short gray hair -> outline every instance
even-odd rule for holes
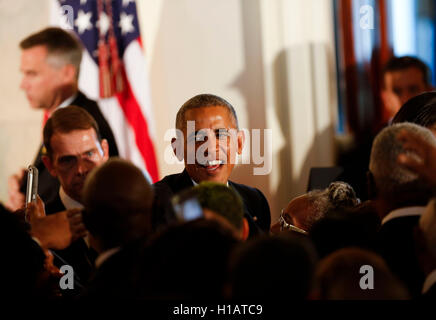
[[[78,77],[80,71],[80,67],[83,47],[79,39],[74,35],[72,33],[57,27],[49,27],[30,35],[20,42],[20,48],[23,50],[29,49],[38,46],[45,46],[47,50],[47,63],[54,67],[60,67],[66,64],[72,64],[77,70],[76,76]]]
[[[321,190],[320,189],[312,190],[306,194],[306,198],[311,206],[312,214],[307,216],[306,225],[308,229],[317,221],[324,217],[330,210],[346,207],[353,207],[360,203],[353,188],[347,183],[340,181],[337,181],[330,183],[329,187]]]
[[[391,196],[403,194],[409,192],[417,193],[421,190],[428,191],[428,187],[417,174],[399,164],[397,160],[400,153],[407,153],[412,156],[418,158],[418,155],[411,150],[405,150],[401,142],[396,138],[400,131],[404,130],[416,134],[430,144],[436,147],[436,139],[430,130],[412,123],[405,122],[392,125],[382,130],[376,137],[373,143],[370,159],[369,169],[373,176],[376,189],[384,195]]]
[[[211,94],[199,94],[186,101],[179,110],[176,117],[176,129],[182,130],[186,124],[185,121],[185,113],[189,110],[197,108],[201,108],[221,106],[227,109],[231,117],[234,121],[234,124],[237,129],[239,129],[238,121],[236,113],[232,105],[226,100],[218,96]]]

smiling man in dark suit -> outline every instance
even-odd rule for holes
[[[211,181],[225,184],[237,192],[243,200],[244,206],[244,213],[249,223],[250,237],[269,231],[271,219],[269,206],[264,196],[260,190],[230,181],[229,178],[234,167],[237,155],[242,153],[244,138],[243,132],[239,130],[236,113],[231,104],[224,99],[210,94],[202,94],[189,99],[180,109],[177,114],[176,121],[177,137],[172,139],[172,145],[174,152],[179,160],[184,160],[185,170],[181,173],[167,176],[160,181],[154,184],[155,192],[155,198],[153,208],[153,223],[155,228],[169,223],[175,219],[171,204],[171,196],[185,189],[193,186],[203,181]]]
[[[20,42],[20,47],[22,51],[21,58],[20,70],[23,75],[20,87],[25,93],[30,105],[33,109],[44,110],[49,118],[56,110],[70,105],[74,105],[84,109],[94,118],[98,125],[102,137],[108,141],[111,156],[118,156],[118,151],[114,136],[110,127],[100,110],[96,102],[87,98],[78,88],[78,82],[82,52],[82,47],[79,41],[67,31],[59,28],[49,27],[27,37]],[[51,202],[55,200],[60,186],[58,180],[52,177],[44,165],[42,159],[44,149],[42,144],[33,164],[39,169],[38,192],[44,202]],[[26,181],[25,171],[23,170],[9,178],[9,199],[6,204],[9,209],[13,211],[18,209],[24,205],[24,196]]]

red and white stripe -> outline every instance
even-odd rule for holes
[[[157,164],[153,141],[155,129],[152,119],[154,119],[152,110],[150,86],[148,76],[146,61],[140,38],[130,43],[126,49],[122,58],[126,89],[112,98],[100,99],[99,94],[99,79],[98,66],[90,56],[88,52],[84,49],[79,80],[79,89],[89,98],[97,101],[101,111],[110,125],[116,141],[120,157],[130,160],[138,167],[148,172],[150,180],[154,182],[159,180]],[[60,11],[57,1],[53,1],[53,9],[56,14]],[[58,26],[58,19],[51,20]],[[56,16],[52,12],[52,17]]]

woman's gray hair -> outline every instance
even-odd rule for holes
[[[344,207],[353,207],[359,204],[360,200],[358,199],[354,190],[347,182],[337,181],[331,183],[328,188],[321,190],[317,189],[307,193],[307,200],[310,204],[312,208],[312,214],[308,215],[308,220],[306,221],[309,228],[317,221],[324,217],[328,211]]]

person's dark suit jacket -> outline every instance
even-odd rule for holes
[[[96,255],[95,251],[88,247],[83,239],[78,239],[65,249],[61,250],[52,250],[54,258],[54,264],[59,268],[66,264],[72,266],[74,271],[75,286],[76,292],[72,295],[78,295],[83,289],[83,288],[89,279],[94,269],[94,263]],[[65,211],[66,209],[61,200],[58,193],[56,198],[45,206],[45,210],[47,215],[56,213],[61,211]]]
[[[149,275],[147,271],[148,262],[144,269],[140,258],[145,246],[142,241],[139,240],[121,247],[119,251],[115,253],[102,263],[93,273],[81,297],[84,299],[134,299],[141,298],[141,292],[147,290],[147,280]]]
[[[99,130],[102,138],[107,139],[109,147],[109,156],[118,156],[118,150],[113,133],[108,123],[101,112],[96,102],[87,98],[84,94],[79,91],[76,98],[72,102],[71,104],[82,108],[88,111],[98,124]],[[38,187],[38,193],[44,203],[55,201],[57,195],[60,187],[58,180],[50,175],[49,171],[46,168],[42,160],[42,156],[43,146],[41,145],[33,165],[39,170]],[[25,178],[20,190],[25,195],[27,180]]]
[[[384,259],[395,276],[405,284],[410,293],[413,298],[418,298],[421,294],[422,287],[425,279],[424,273],[420,268],[415,248],[414,233],[414,229],[419,223],[419,216],[406,216],[402,217],[397,217],[384,223],[379,230],[378,243],[379,252]]]
[[[186,169],[181,173],[167,176],[153,185],[155,194],[152,212],[152,221],[153,229],[155,230],[176,220],[176,218],[171,203],[171,198],[176,194],[187,188],[193,187],[193,183]],[[229,186],[240,195],[243,201],[244,209],[244,214],[248,221],[250,230],[249,237],[251,237],[269,232],[271,222],[270,209],[267,200],[260,190],[244,185],[229,181]]]
[[[426,301],[436,301],[436,283],[434,284],[433,284],[427,292],[423,295],[422,299]]]

